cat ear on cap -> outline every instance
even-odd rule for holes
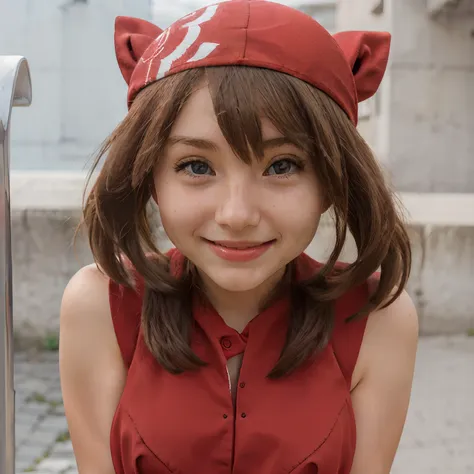
[[[122,74],[125,80],[128,84],[138,61],[148,47],[163,31],[157,26],[147,21],[141,19],[130,17],[120,16],[115,19],[115,31],[114,38],[116,57]]]
[[[373,96],[376,92],[382,80],[386,70],[389,56],[391,39],[390,33],[383,32],[359,31],[348,31],[334,34],[334,38],[340,46],[352,69],[354,77],[359,103]]]

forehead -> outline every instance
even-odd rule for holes
[[[218,122],[210,90],[207,84],[201,84],[190,96],[179,113],[172,127],[171,136],[190,136],[203,138],[207,138],[213,140],[223,139],[223,135]],[[259,117],[262,139],[269,139],[283,136],[270,120],[265,117]],[[218,113],[225,114],[225,110]]]

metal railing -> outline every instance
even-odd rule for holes
[[[0,474],[15,474],[15,405],[14,401],[13,346],[12,287],[11,221],[10,214],[10,123],[12,108],[18,106],[30,106],[32,97],[32,92],[29,68],[26,59],[20,56],[0,56]]]

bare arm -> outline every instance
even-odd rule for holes
[[[60,374],[65,410],[78,467],[80,474],[114,474],[109,445],[111,423],[125,383],[126,372],[115,335],[110,312],[108,297],[108,279],[93,265],[82,269],[71,279],[64,293],[61,309],[60,322]]]
[[[404,292],[394,303],[387,308],[377,311],[370,315],[364,339],[354,375],[359,379],[352,393],[357,429],[357,444],[354,462],[351,474],[389,474],[398,447],[406,417],[411,392],[418,337],[418,322],[415,308],[409,296]]]

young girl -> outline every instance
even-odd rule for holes
[[[375,94],[385,70],[389,51],[389,34],[350,31],[332,36],[310,17],[286,6],[261,0],[232,0],[198,10],[164,30],[139,19],[117,18],[115,41],[118,63],[129,88],[129,113],[107,141],[99,156],[107,156],[85,205],[84,218],[96,264],[80,270],[65,290],[61,313],[61,374],[65,407],[80,474],[250,474],[389,474],[407,412],[417,341],[417,317],[411,301],[404,290],[410,267],[410,243],[378,164],[356,129],[357,103]],[[326,263],[318,263],[304,254],[324,213],[333,212],[337,236],[333,252]],[[159,206],[162,224],[175,248],[165,255],[156,247],[147,211],[151,199]],[[348,265],[337,263],[348,230],[359,248],[356,260]]]

